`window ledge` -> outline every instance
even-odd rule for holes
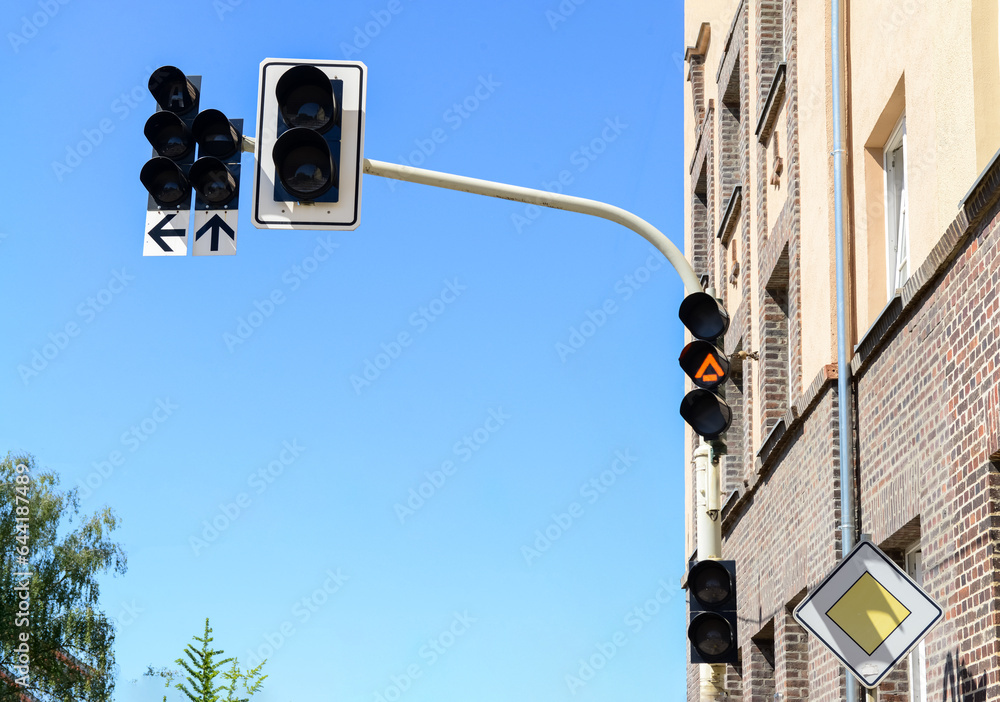
[[[724,247],[728,247],[740,215],[742,202],[742,186],[737,184],[734,188],[728,200],[726,210],[719,229],[717,235]]]
[[[720,60],[716,76],[716,82],[718,83],[728,56],[731,43],[736,29],[743,12],[745,0],[741,0],[735,12],[722,49]]]
[[[694,150],[689,167],[689,172],[693,177],[696,173],[695,167],[701,157],[706,155],[703,148],[706,134],[709,134],[714,125],[712,119],[714,115],[714,101],[710,99],[708,102],[708,106],[705,112],[705,116],[700,125],[697,133],[696,142]],[[701,172],[699,167],[697,172]]]
[[[786,63],[782,62],[777,68],[758,120],[755,133],[760,144],[766,144],[769,139],[779,112],[782,106],[786,90]]]

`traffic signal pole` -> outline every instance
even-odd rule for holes
[[[371,160],[364,159],[364,173],[377,176],[487,196],[600,217],[620,224],[638,233],[662,253],[680,276],[688,294],[702,290],[700,280],[680,251],[666,236],[652,225],[636,215],[616,206],[589,199],[423,169]]]
[[[694,452],[692,461],[695,467],[697,510],[697,549],[699,561],[709,559],[718,559],[722,558],[721,547],[721,484],[719,466],[710,443],[702,439],[699,445]],[[699,676],[700,680],[699,697],[701,702],[710,702],[724,698],[724,686],[725,664],[703,664],[699,665]]]
[[[364,159],[362,171],[366,174],[487,196],[600,217],[621,224],[642,236],[662,253],[680,276],[688,295],[702,291],[701,282],[679,249],[659,230],[638,216],[619,207],[589,199],[379,161]],[[721,559],[721,485],[719,467],[710,443],[702,437],[693,455],[697,488],[698,561]],[[701,701],[724,699],[725,664],[702,664],[699,671]],[[708,289],[709,294],[714,297],[714,290]]]

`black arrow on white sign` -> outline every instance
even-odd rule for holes
[[[219,250],[219,233],[222,229],[235,243],[235,231],[218,215],[214,215],[210,220],[196,232],[196,241],[200,239],[207,231],[211,230],[211,235],[210,250],[214,252]]]
[[[163,238],[167,237],[182,237],[186,235],[186,229],[163,229],[177,214],[166,214],[161,221],[148,232],[149,237],[165,252],[174,252]]]

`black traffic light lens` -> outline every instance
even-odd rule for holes
[[[166,111],[162,111],[153,114],[147,121],[144,129],[144,133],[150,143],[159,155],[175,160],[181,159],[192,151],[194,144],[194,140],[191,132],[181,119],[176,114]]]
[[[329,145],[316,131],[304,128],[294,128],[282,134],[275,143],[272,154],[278,179],[283,187],[291,194],[301,200],[314,200],[328,191],[335,183],[336,171]]]
[[[688,633],[689,639],[699,653],[708,658],[718,657],[726,654],[735,646],[734,633],[730,624],[724,617],[714,613],[702,613],[695,617],[689,627]]]
[[[205,156],[197,160],[190,170],[190,181],[201,197],[211,205],[222,206],[232,200],[236,193],[236,180],[225,164],[215,157]]]
[[[177,114],[185,114],[197,106],[199,95],[198,90],[182,71],[172,66],[164,66],[157,69],[151,74],[148,84],[148,89],[162,109]]]
[[[692,568],[688,578],[688,585],[691,593],[703,606],[716,606],[728,600],[733,595],[733,586],[731,574],[727,568],[719,563],[711,561],[702,561]]]
[[[209,109],[201,112],[194,120],[192,127],[192,133],[200,148],[200,156],[211,156],[220,159],[227,159],[235,155],[241,146],[241,136],[227,117],[219,110]]]
[[[303,127],[321,132],[325,132],[338,121],[337,106],[330,80],[324,72],[315,66],[299,65],[287,70],[278,81],[275,90],[279,111],[284,122],[290,128]]]
[[[179,168],[171,159],[164,157],[155,157],[144,165],[140,173],[140,179],[144,186],[152,197],[159,205],[168,207],[181,204],[190,193],[190,185],[187,179]]]
[[[713,340],[722,335],[727,331],[729,324],[728,314],[712,296],[704,292],[695,292],[685,297],[681,304],[679,311],[679,316],[682,322],[696,338],[706,340]]]
[[[716,439],[727,430],[731,423],[732,415],[731,408],[717,395],[709,390],[697,388],[686,394],[682,401],[680,407],[680,413],[682,417],[694,430],[698,434],[708,440]]]

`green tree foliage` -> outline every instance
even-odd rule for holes
[[[81,516],[77,491],[60,492],[57,474],[39,469],[32,455],[9,455],[0,462],[0,678],[0,699],[16,699],[24,691],[45,702],[72,700],[82,702],[106,702],[111,699],[115,678],[113,646],[115,633],[113,624],[99,608],[99,576],[108,569],[122,575],[126,569],[126,557],[120,546],[110,540],[110,534],[118,525],[118,519],[108,507],[90,516]],[[27,646],[28,666],[23,666],[24,642]],[[15,678],[26,684],[22,688],[14,682]]]
[[[174,683],[181,672],[167,669],[154,669],[150,665],[144,675],[164,677],[166,687],[172,686],[183,693],[193,702],[247,702],[261,687],[267,676],[260,674],[266,660],[256,667],[242,672],[236,658],[216,659],[225,653],[221,650],[214,650],[211,645],[213,639],[209,619],[206,618],[204,635],[191,637],[202,645],[199,649],[189,643],[184,652],[187,658],[179,658],[175,661],[187,674],[184,681]],[[225,682],[216,685],[216,679],[221,676]],[[228,663],[232,664],[228,669],[222,669]],[[248,696],[240,697],[241,693]]]

